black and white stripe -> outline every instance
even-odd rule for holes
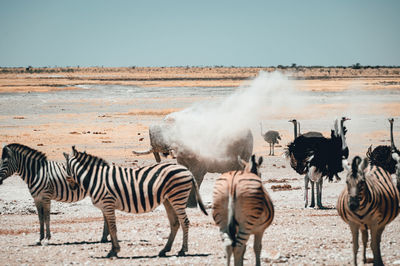
[[[352,233],[353,241],[354,264],[357,265],[358,240],[359,230],[361,230],[363,243],[363,254],[364,264],[366,261],[366,249],[368,237],[368,230],[370,230],[371,236],[371,246],[374,257],[374,265],[383,265],[380,249],[381,236],[384,230],[386,225],[393,221],[400,211],[399,206],[399,192],[396,188],[389,173],[384,169],[378,166],[368,164],[368,159],[361,160],[357,155],[353,160],[351,170],[349,170],[346,180],[347,186],[339,196],[337,204],[337,209],[339,214],[345,222],[349,224]],[[345,162],[343,167],[350,169]]]
[[[170,251],[172,245],[180,224],[183,231],[183,245],[178,255],[184,255],[188,248],[188,233],[189,221],[186,214],[186,206],[192,186],[195,190],[199,205],[202,211],[207,214],[199,194],[197,184],[191,172],[183,166],[170,163],[162,163],[140,168],[125,168],[109,164],[101,158],[90,155],[86,153],[78,152],[73,146],[73,152],[72,156],[64,154],[67,160],[67,172],[80,187],[87,191],[96,207],[102,210],[109,227],[112,244],[112,248],[107,257],[117,256],[120,249],[117,238],[116,227],[115,209],[133,213],[142,213],[151,211],[163,203],[167,212],[171,227],[171,232],[166,245],[160,252],[158,256],[165,256],[166,252]]]
[[[85,198],[88,194],[82,189],[71,189],[66,179],[66,169],[65,164],[53,161],[49,161],[44,153],[33,149],[24,145],[15,143],[4,146],[2,152],[2,156],[0,166],[0,185],[7,178],[14,174],[19,175],[27,185],[36,205],[38,213],[40,225],[40,238],[38,244],[41,244],[42,240],[45,239],[44,245],[51,238],[50,225],[50,210],[51,200],[70,203],[79,201]],[[106,242],[108,233],[106,226],[103,231],[102,242]],[[46,237],[44,233],[44,226],[46,226]]]
[[[220,231],[226,250],[227,265],[230,265],[230,259],[233,252],[235,265],[243,265],[243,260],[247,242],[251,234],[254,234],[254,249],[256,260],[256,266],[261,264],[260,256],[262,245],[262,239],[265,229],[272,223],[274,216],[274,207],[272,201],[262,183],[259,173],[259,168],[262,162],[262,156],[257,163],[254,154],[243,171],[231,171],[223,174],[215,181],[213,196],[213,218]]]

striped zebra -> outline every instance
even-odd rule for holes
[[[235,265],[243,265],[243,260],[247,242],[251,234],[254,234],[254,249],[256,260],[256,265],[260,265],[261,242],[264,231],[271,224],[274,217],[274,209],[273,204],[266,190],[263,186],[261,181],[259,169],[262,163],[262,156],[257,162],[254,155],[252,155],[249,163],[241,161],[244,166],[244,171],[231,171],[223,174],[215,181],[213,196],[213,218],[216,224],[220,229],[222,240],[226,248],[227,265],[230,265],[230,259],[233,251]]]
[[[23,179],[28,186],[30,193],[34,200],[38,213],[40,225],[40,238],[37,245],[46,244],[51,239],[50,225],[50,210],[51,200],[70,203],[79,201],[85,198],[88,194],[82,189],[74,190],[70,188],[66,179],[66,175],[65,164],[47,160],[46,154],[21,144],[13,143],[3,147],[0,165],[0,186],[5,179],[16,173]],[[101,242],[107,242],[108,230],[105,222]],[[44,233],[44,226],[46,226],[46,237]]]
[[[200,207],[204,214],[208,215],[206,211],[198,190],[197,184],[191,172],[185,167],[180,165],[169,163],[161,163],[139,168],[125,168],[109,164],[104,160],[98,157],[82,152],[77,151],[73,145],[71,156],[65,153],[64,154],[67,161],[67,174],[72,177],[74,182],[84,189],[90,195],[95,206],[102,210],[110,232],[112,248],[106,257],[116,257],[120,249],[117,236],[115,209],[131,213],[141,213],[150,212],[158,206],[163,203],[170,223],[170,234],[167,242],[164,248],[159,252],[159,256],[165,256],[170,251],[175,237],[180,225],[183,231],[183,239],[182,248],[177,255],[182,256],[188,251],[188,237],[189,221],[186,214],[186,206],[190,192],[193,186]]]
[[[381,236],[384,230],[386,225],[395,219],[399,212],[399,194],[392,181],[390,174],[382,168],[378,166],[368,164],[368,159],[361,160],[357,155],[352,162],[351,170],[344,160],[343,166],[348,172],[346,180],[347,186],[339,196],[337,204],[337,211],[344,221],[349,224],[351,230],[353,241],[353,256],[354,264],[357,265],[358,239],[359,231],[361,229],[363,246],[363,261],[367,264],[366,254],[366,250],[368,238],[368,230],[370,230],[371,238],[371,246],[373,253],[373,261],[374,265],[383,265],[380,249]]]

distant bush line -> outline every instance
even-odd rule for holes
[[[289,70],[304,71],[308,69],[320,69],[321,72],[326,71],[330,72],[331,69],[387,69],[400,68],[400,66],[391,66],[377,65],[373,66],[369,65],[361,65],[359,62],[350,66],[324,66],[318,65],[308,66],[293,64],[289,65],[267,66],[249,66],[245,67],[241,66],[225,66],[221,65],[209,66],[173,66],[167,67],[163,66],[159,67],[138,67],[134,66],[126,67],[78,67],[34,67],[30,66],[26,67],[0,67],[0,73],[61,73],[59,72],[65,73],[84,72],[96,70],[100,72],[117,72],[122,70],[135,71],[139,69],[163,68],[182,68],[187,69],[194,68],[207,69],[211,70],[213,68],[246,68],[250,69],[254,68],[261,69],[278,69]]]

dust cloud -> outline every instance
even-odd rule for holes
[[[227,145],[234,140],[246,135],[248,130],[259,125],[261,119],[275,114],[285,112],[289,118],[296,110],[305,104],[305,97],[300,96],[300,91],[296,90],[292,81],[289,80],[287,76],[279,72],[260,72],[257,77],[243,85],[233,94],[219,101],[203,103],[199,103],[181,111],[170,114],[165,119],[165,123],[170,124],[164,132],[164,139],[168,139],[170,143],[179,143],[189,149],[196,154],[210,158],[218,158],[224,154]]]

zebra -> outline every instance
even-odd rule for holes
[[[366,254],[366,250],[368,238],[368,230],[370,230],[371,236],[371,246],[373,253],[373,261],[374,265],[383,265],[380,249],[381,236],[387,224],[394,220],[400,211],[399,204],[399,191],[395,188],[390,175],[387,171],[378,166],[369,164],[367,158],[362,159],[357,155],[352,162],[351,171],[345,160],[342,165],[348,172],[346,180],[347,186],[340,195],[337,202],[337,210],[342,219],[349,224],[351,230],[353,242],[353,255],[354,265],[357,265],[358,239],[359,231],[361,229],[363,245],[363,261],[367,264]]]
[[[192,174],[186,167],[172,163],[160,163],[149,166],[137,168],[125,168],[115,165],[111,165],[103,159],[86,153],[77,151],[73,145],[71,156],[64,153],[67,163],[67,173],[73,180],[69,179],[72,187],[77,185],[89,193],[95,206],[99,208],[103,213],[109,228],[111,239],[112,247],[107,256],[108,257],[116,257],[120,249],[117,237],[117,232],[115,212],[116,209],[127,212],[136,214],[150,212],[158,206],[163,203],[170,223],[170,234],[165,247],[157,254],[163,258],[170,250],[180,225],[183,231],[183,240],[182,247],[178,254],[183,257],[188,250],[188,236],[189,222],[185,210],[191,189],[194,189],[200,208],[205,215],[208,215],[199,193],[197,183]]]
[[[233,251],[235,265],[243,265],[243,259],[247,242],[251,234],[254,234],[254,249],[256,260],[256,265],[260,265],[261,242],[264,231],[271,224],[274,217],[274,207],[271,199],[262,184],[259,169],[262,163],[262,156],[257,160],[253,154],[249,163],[241,160],[245,167],[244,170],[236,171],[232,171],[222,174],[216,181],[214,185],[212,215],[216,224],[220,229],[221,237],[226,249],[227,265],[230,265],[230,259]]]
[[[79,201],[85,198],[88,194],[82,189],[74,190],[70,188],[66,179],[66,175],[65,164],[58,162],[48,160],[46,155],[41,152],[24,145],[16,143],[12,143],[3,147],[0,165],[0,186],[3,181],[15,173],[19,175],[28,186],[30,193],[34,200],[38,212],[40,227],[40,238],[36,245],[47,245],[51,237],[50,226],[50,212],[51,200],[70,203]],[[101,242],[107,242],[108,231],[107,224],[104,222],[103,234]],[[46,226],[46,237],[44,232]]]

